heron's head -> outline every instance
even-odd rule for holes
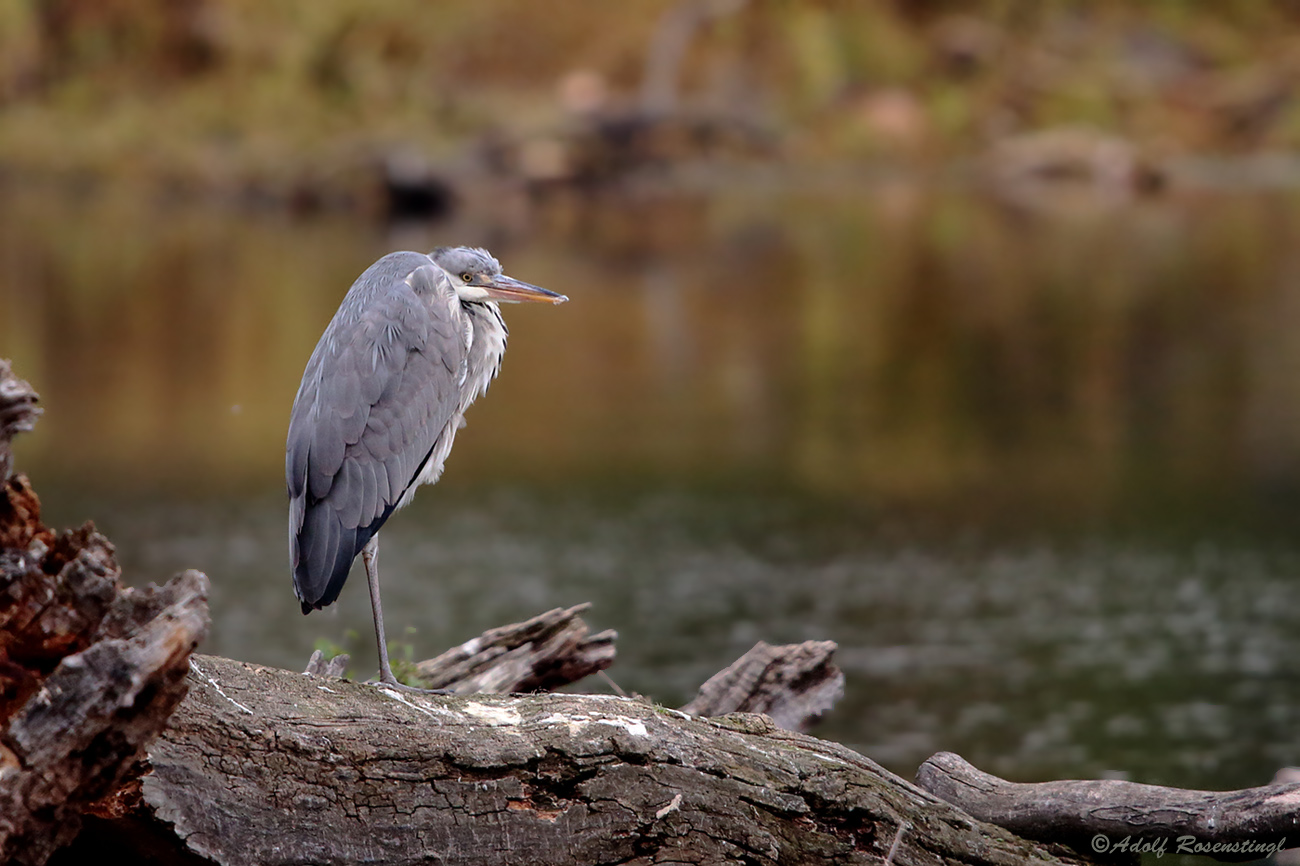
[[[448,275],[461,301],[466,303],[490,301],[507,302],[546,302],[557,304],[566,302],[568,297],[504,275],[498,261],[484,249],[465,247],[441,247],[431,251],[430,256]]]

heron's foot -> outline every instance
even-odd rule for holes
[[[392,676],[385,678],[381,675],[381,679],[376,682],[373,681],[369,684],[379,687],[388,687],[400,691],[423,694],[448,695],[455,694],[451,689],[432,689],[413,686],[402,683]]]

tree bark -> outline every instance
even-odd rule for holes
[[[38,865],[77,834],[83,812],[111,810],[120,784],[185,695],[189,653],[207,631],[207,580],[200,572],[184,572],[162,588],[122,589],[111,544],[91,526],[55,535],[40,523],[39,503],[24,476],[10,478],[0,491],[0,538],[16,543],[0,551],[0,862]]]
[[[1204,854],[1223,860],[1259,860],[1285,847],[1300,845],[1300,781],[1229,792],[1194,791],[1115,780],[1059,781],[1028,784],[1012,783],[983,772],[953,753],[943,752],[930,757],[918,770],[916,784],[974,817],[1004,827],[1023,838],[1065,843],[1077,848],[1104,853],[1117,848]]]
[[[630,698],[579,695],[457,696],[411,694],[371,685],[306,676],[213,657],[193,657],[190,692],[164,735],[151,747],[135,820],[169,828],[193,854],[220,864],[461,863],[465,864],[880,863],[893,851],[893,864],[992,864],[1077,862],[970,817],[848,749],[777,728],[764,716],[737,714],[706,721]]]

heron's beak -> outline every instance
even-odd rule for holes
[[[547,302],[560,305],[568,300],[567,296],[552,292],[543,288],[502,275],[484,278],[479,286],[487,292],[487,299],[504,302]]]

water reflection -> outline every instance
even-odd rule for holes
[[[506,374],[475,412],[453,464],[463,477],[600,478],[609,472],[772,478],[822,492],[928,503],[964,498],[1057,508],[1077,519],[1151,499],[1156,510],[1178,500],[1193,506],[1294,487],[1300,468],[1300,350],[1290,336],[1300,314],[1300,263],[1285,231],[1293,210],[1268,200],[1192,202],[1061,223],[959,199],[895,201],[874,206],[855,199],[760,198],[705,208],[699,201],[650,215],[691,232],[640,238],[624,223],[648,220],[646,213],[611,214],[593,237],[584,226],[495,245],[512,269],[583,300],[552,316],[517,308]],[[42,436],[25,444],[28,466],[59,476],[189,487],[265,481],[279,474],[278,440],[304,360],[350,279],[392,244],[384,234],[343,222],[286,223],[223,213],[137,211],[37,202],[11,206],[3,232],[0,335],[5,350],[41,389],[50,410]],[[413,243],[496,240],[472,226],[404,238]]]
[[[575,302],[554,310],[509,309],[512,337],[502,377],[472,410],[442,483],[385,530],[386,597],[417,626],[420,651],[431,654],[481,629],[558,605],[595,600],[594,624],[620,629],[621,682],[672,704],[755,640],[837,639],[849,696],[823,730],[907,774],[934,749],[953,747],[987,768],[1023,778],[1124,772],[1135,778],[1208,787],[1263,783],[1279,764],[1300,762],[1293,733],[1300,716],[1296,546],[1289,540],[1300,473],[1300,265],[1293,231],[1297,202],[1267,197],[1189,201],[1054,219],[911,190],[848,190],[811,197],[755,193],[621,204],[595,211],[553,203],[527,236],[468,223],[398,235],[328,218],[304,223],[216,211],[168,211],[110,199],[73,202],[12,189],[0,221],[0,352],[41,391],[48,413],[17,454],[62,525],[94,517],[117,543],[131,578],[159,580],[181,566],[203,567],[214,579],[212,652],[288,666],[301,664],[316,637],[358,632],[359,662],[372,663],[365,592],[357,581],[330,612],[299,618],[284,565],[283,434],[304,361],[352,277],[389,248],[486,243],[518,277],[567,293]]]

